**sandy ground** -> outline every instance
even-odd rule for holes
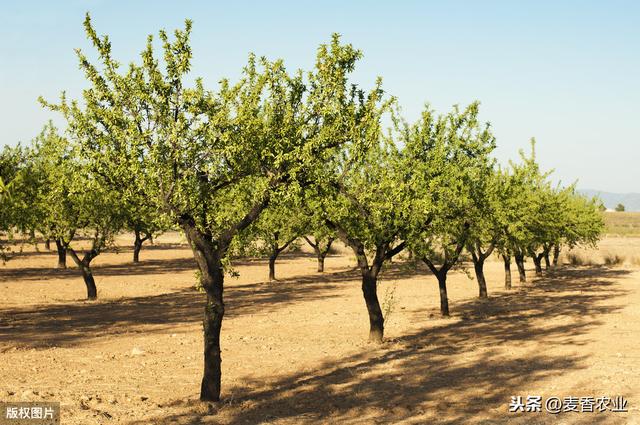
[[[462,271],[452,272],[449,282],[451,319],[439,318],[436,279],[425,270],[406,267],[396,261],[383,274],[378,294],[387,316],[385,343],[379,347],[366,343],[368,323],[352,255],[345,251],[327,258],[325,274],[315,273],[315,259],[307,252],[283,256],[277,266],[278,282],[268,284],[265,260],[245,260],[236,265],[240,278],[227,278],[226,296],[227,312],[223,328],[223,402],[212,407],[197,402],[202,365],[201,316],[203,295],[193,290],[195,279],[192,255],[176,235],[167,235],[142,252],[140,265],[132,265],[130,248],[102,255],[94,262],[100,301],[84,302],[85,287],[76,269],[55,270],[55,254],[27,249],[0,268],[0,401],[50,400],[62,402],[63,424],[190,424],[421,423],[640,424],[640,270],[632,260],[618,266],[568,266],[505,292],[501,262],[487,264],[490,299],[478,301],[476,283]],[[508,413],[510,396],[577,397],[623,396],[628,400],[627,413],[524,413]],[[624,251],[627,258],[640,257],[640,238],[606,238],[601,244],[601,251]]]

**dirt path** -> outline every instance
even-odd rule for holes
[[[316,274],[312,255],[285,256],[276,269],[281,281],[268,285],[264,261],[246,261],[237,266],[241,278],[228,280],[226,298],[228,312],[223,329],[223,403],[211,411],[197,403],[201,365],[201,295],[193,290],[194,276],[189,250],[167,239],[143,252],[141,265],[130,264],[130,251],[101,255],[95,272],[101,300],[96,303],[83,302],[84,287],[75,270],[60,271],[48,269],[56,260],[50,253],[25,253],[0,269],[0,400],[61,400],[65,424],[266,423],[548,423],[640,423],[639,336],[640,273],[636,268],[570,267],[510,292],[502,291],[501,264],[488,263],[489,301],[476,300],[476,284],[460,271],[450,277],[452,319],[439,319],[436,281],[430,274],[394,264],[385,274],[378,294],[388,314],[385,344],[378,347],[366,344],[367,320],[352,257],[348,254],[327,258],[327,274]],[[623,395],[628,401],[628,413],[507,413],[510,397],[521,395],[597,397]]]

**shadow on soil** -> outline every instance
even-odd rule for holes
[[[560,270],[523,288],[495,294],[488,300],[474,299],[452,305],[453,318],[426,325],[424,329],[386,342],[380,347],[368,346],[359,354],[321,364],[314,370],[276,377],[270,382],[245,380],[241,386],[223,388],[224,401],[207,414],[199,403],[177,400],[169,405],[174,413],[129,424],[163,423],[192,424],[221,422],[235,424],[272,422],[301,423],[329,422],[334,423],[388,423],[437,414],[440,423],[455,424],[479,418],[491,422],[505,419],[508,401],[517,389],[533,385],[543,379],[588,366],[585,355],[550,355],[546,347],[584,342],[584,334],[601,324],[600,317],[623,308],[621,298],[630,293],[615,282],[630,272],[623,270],[594,267]],[[164,332],[180,323],[195,323],[201,320],[203,295],[191,289],[162,295],[132,298],[113,302],[79,303],[16,309],[0,309],[0,345],[33,348],[80,345],[91,338],[134,332],[144,325],[144,332]],[[274,310],[292,302],[304,302],[335,295],[336,286],[359,277],[355,270],[295,278],[270,284],[258,283],[230,286],[225,291],[229,316]],[[136,272],[169,272],[194,266],[183,260],[144,263]],[[523,345],[536,342],[536,350],[522,349],[520,356],[501,357],[497,344]],[[387,272],[386,277],[399,277],[416,273],[405,267],[394,264]],[[105,266],[100,272],[119,273],[127,267]],[[531,418],[510,416],[510,423],[531,422]],[[592,416],[589,423],[607,422],[608,416]],[[551,322],[543,320],[556,315],[567,320]],[[424,311],[422,319],[435,311]],[[475,351],[479,358],[468,359]]]
[[[245,380],[242,386],[223,388],[224,401],[207,414],[200,403],[177,400],[168,406],[180,413],[129,423],[138,425],[151,422],[179,424],[223,423],[237,424],[254,423],[392,423],[416,417],[429,417],[431,422],[451,424],[473,423],[531,423],[539,420],[554,423],[558,420],[585,420],[574,416],[560,418],[543,413],[536,417],[508,414],[507,408],[510,397],[544,379],[587,367],[587,355],[551,355],[545,348],[558,345],[576,345],[579,337],[601,324],[600,318],[622,308],[621,298],[630,293],[614,281],[630,273],[624,270],[590,268],[586,269],[565,269],[537,281],[529,287],[494,295],[488,300],[471,300],[455,305],[454,317],[409,335],[387,342],[379,347],[369,346],[363,353],[322,364],[314,370],[278,377],[271,382]],[[535,341],[535,348],[524,348],[506,358],[495,348],[499,343],[521,347]],[[609,415],[593,415],[588,418],[590,423],[612,423]],[[567,319],[550,326],[546,318],[560,316]],[[479,348],[480,357],[467,360]]]

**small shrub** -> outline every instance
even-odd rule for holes
[[[625,259],[624,257],[617,254],[613,254],[609,253],[604,255],[603,260],[604,258],[604,264],[608,266],[614,266],[619,265],[623,263]]]
[[[382,305],[383,314],[384,320],[388,323],[393,312],[394,312],[396,306],[396,302],[395,293],[397,284],[395,281],[392,286],[391,286],[386,289]]]
[[[579,253],[571,252],[566,255],[567,260],[571,266],[579,266],[584,264],[584,259]]]

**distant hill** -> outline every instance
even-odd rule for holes
[[[625,194],[607,192],[589,189],[583,189],[578,191],[587,196],[598,196],[603,202],[606,208],[613,209],[620,203],[625,206],[626,211],[640,211],[640,193],[623,193]]]

